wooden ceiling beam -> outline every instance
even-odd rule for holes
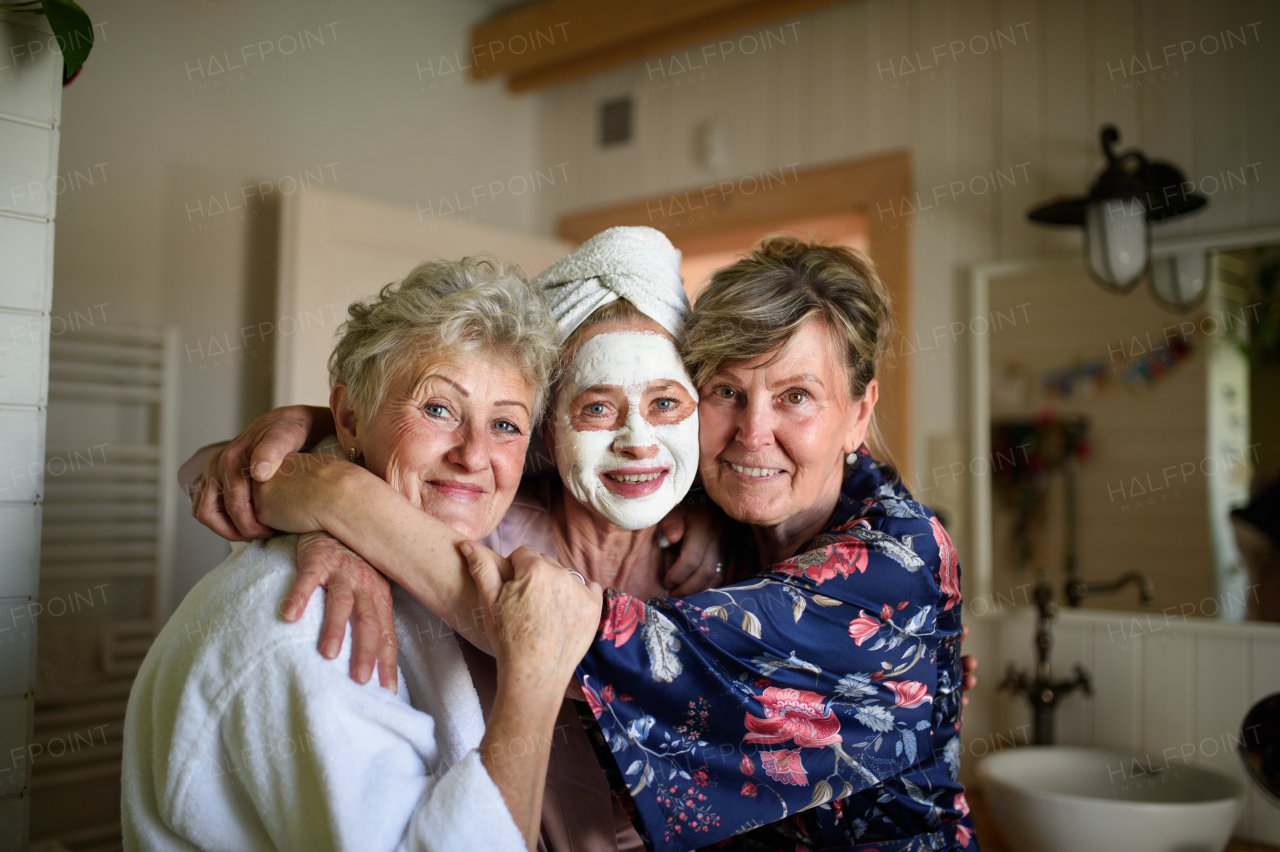
[[[839,0],[637,0],[627,3],[603,3],[598,0],[548,0],[512,11],[475,27],[472,36],[471,73],[473,79],[486,79],[498,75],[508,77],[508,87],[515,93],[548,87],[699,43],[709,43],[719,37],[833,4]]]

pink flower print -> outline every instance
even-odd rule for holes
[[[913,681],[885,681],[884,685],[894,692],[896,697],[895,706],[911,709],[925,702],[932,703],[932,697],[927,694],[927,687],[924,683]]]
[[[839,719],[825,705],[825,697],[812,692],[774,687],[768,687],[759,699],[766,714],[764,720],[747,713],[744,721],[748,731],[743,741],[773,744],[793,740],[796,745],[804,747],[821,747],[842,741]]]
[[[878,633],[882,626],[880,621],[872,616],[868,616],[864,611],[860,610],[859,617],[850,622],[848,630],[850,637],[854,639],[857,645],[861,647],[864,641]]]
[[[949,536],[936,517],[930,519],[935,542],[939,550],[941,564],[940,571],[940,587],[947,600],[946,604],[941,608],[945,611],[950,609],[961,600],[958,576],[958,556]]]
[[[616,647],[620,647],[632,637],[638,625],[644,621],[644,604],[637,598],[619,594],[610,599],[609,612],[602,625],[603,640],[613,639]]]
[[[800,749],[770,751],[761,753],[762,765],[769,777],[782,783],[803,786],[807,786],[807,774],[801,763],[801,753]]]

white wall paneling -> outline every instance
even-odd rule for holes
[[[61,55],[48,47],[52,36],[41,17],[26,15],[0,15],[0,256],[4,259],[0,272],[0,539],[5,545],[0,551],[0,751],[5,768],[0,768],[0,848],[17,849],[26,847],[30,757],[26,747],[31,740],[35,634],[31,603],[38,593],[39,538],[44,459],[54,218],[59,187],[57,175],[62,66]]]
[[[48,312],[51,296],[54,223],[4,216],[0,216],[0,257],[5,258],[0,270],[0,305],[25,311]],[[13,333],[23,330],[6,328],[0,331],[0,347],[6,346]]]
[[[55,180],[58,157],[58,132],[52,129],[10,120],[0,120],[0,150],[7,153],[0,161],[0,212],[28,216],[46,220],[54,217],[57,197]]]
[[[23,756],[31,731],[31,703],[30,698],[0,699],[0,797],[14,797],[20,794],[28,783],[29,762]],[[4,823],[0,820],[0,831],[4,830]]]
[[[45,403],[48,371],[48,319],[46,314],[0,310],[0,404],[38,406]]]
[[[0,502],[34,503],[42,498],[44,474],[44,430],[46,415],[44,410],[0,405]]]
[[[59,124],[61,104],[61,61],[48,50],[51,34],[37,24],[41,20],[33,16],[10,14],[2,17],[4,25],[0,27],[0,118],[32,123],[51,128]]]
[[[0,502],[0,541],[4,542],[5,557],[13,560],[8,570],[0,573],[0,598],[15,597],[34,597],[38,590],[38,573],[42,512],[42,507],[39,503]],[[0,612],[0,637],[8,625],[4,614]]]

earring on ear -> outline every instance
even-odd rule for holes
[[[356,463],[356,449],[354,446],[349,449],[348,455],[348,459],[352,464]]]

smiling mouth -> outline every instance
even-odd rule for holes
[[[458,481],[442,480],[429,480],[425,483],[447,497],[464,502],[473,502],[479,499],[484,494],[484,489],[476,484]]]
[[[666,472],[664,469],[660,471],[636,474],[628,474],[606,473],[603,475],[616,482],[630,484],[648,482],[658,478]]]
[[[765,478],[774,476],[783,473],[782,469],[754,467],[749,467],[736,464],[730,462],[726,462],[731,469],[736,473],[742,476],[754,478]]]
[[[652,469],[628,469],[624,468],[600,473],[599,475],[607,490],[624,499],[634,499],[649,496],[662,488],[670,469],[666,468]]]

